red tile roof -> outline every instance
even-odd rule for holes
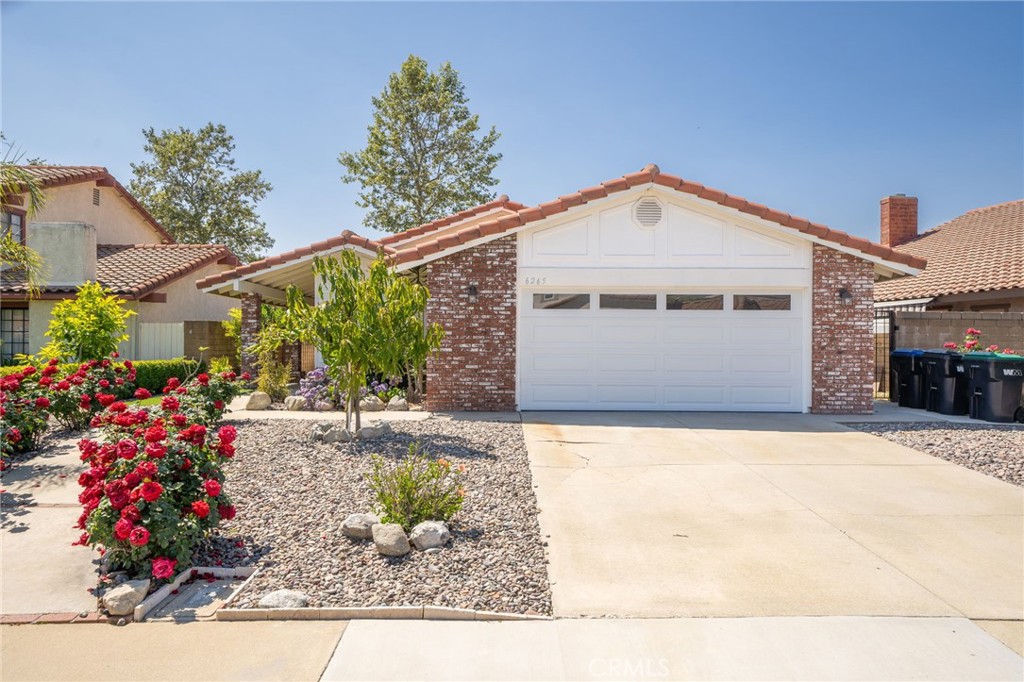
[[[216,275],[209,276],[197,282],[197,288],[204,288],[291,261],[346,245],[352,245],[364,248],[372,252],[394,253],[394,249],[372,240],[360,236],[346,229],[342,234],[304,247],[243,265]]]
[[[501,195],[494,200],[477,206],[399,233],[389,235],[377,240],[382,244],[390,245],[435,231],[458,222],[464,221],[483,213],[500,208],[517,211],[527,208],[522,204],[511,201],[507,195]]]
[[[650,164],[640,171],[622,176],[539,205],[535,207],[520,210],[514,215],[499,218],[468,227],[404,250],[399,245],[395,260],[399,263],[415,261],[481,237],[500,234],[587,203],[643,184],[652,183],[699,197],[742,212],[862,253],[916,268],[924,268],[926,260],[910,254],[898,252],[879,244],[749,201],[660,171],[657,165]]]
[[[1024,199],[972,210],[897,247],[898,252],[927,259],[927,267],[917,276],[877,283],[874,288],[876,301],[910,300],[956,294],[1024,288]]]
[[[139,244],[135,245],[97,245],[96,280],[120,296],[132,299],[137,299],[213,263],[222,262],[233,266],[239,262],[228,248],[222,245],[176,244]],[[9,269],[0,274],[0,290],[5,295],[23,296],[28,293],[22,273]],[[74,292],[76,288],[72,286],[44,287],[43,294],[65,294]]]
[[[916,268],[924,268],[925,260],[805,219],[793,216],[660,171],[657,165],[650,164],[643,169],[534,207],[525,207],[502,196],[493,202],[376,241],[361,237],[347,230],[339,236],[277,256],[261,260],[199,281],[196,286],[204,288],[290,261],[347,244],[354,244],[390,255],[396,264],[413,262],[487,236],[498,235],[567,210],[643,184],[652,183],[696,196],[818,238],[865,254]],[[403,242],[498,207],[503,207],[517,212],[449,232],[432,239],[403,248]]]
[[[104,186],[111,186],[139,213],[145,221],[151,225],[165,243],[173,244],[175,240],[138,201],[135,197],[114,178],[105,167],[97,166],[82,166],[31,165],[19,167],[35,177],[44,188],[51,188],[86,182],[95,181]]]

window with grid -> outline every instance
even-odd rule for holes
[[[15,241],[24,243],[24,215],[20,213],[8,211],[0,212],[0,236],[11,233]]]
[[[16,354],[28,354],[28,339],[29,335],[28,308],[1,308],[0,313],[0,359],[5,364],[12,363]]]

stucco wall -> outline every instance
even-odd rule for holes
[[[212,264],[180,279],[158,291],[167,294],[167,301],[163,303],[140,303],[138,310],[140,322],[171,322],[213,320],[218,321],[227,319],[227,311],[231,308],[240,306],[238,299],[201,292],[196,286],[196,281],[208,276],[224,271],[230,266]]]
[[[97,227],[97,243],[110,244],[162,243],[161,235],[112,187],[100,187],[100,206],[93,205],[94,182],[84,182],[46,190],[47,200],[45,207],[29,221],[29,233],[33,222],[83,222]]]

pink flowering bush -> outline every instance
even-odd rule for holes
[[[223,463],[234,456],[235,428],[229,425],[216,427],[228,399],[239,393],[243,384],[231,373],[211,376],[202,374],[182,384],[177,378],[169,380],[159,405],[132,410],[124,401],[114,401],[91,419],[91,425],[101,430],[101,438],[80,440],[81,458],[91,467],[78,478],[83,490],[78,499],[84,507],[77,526],[84,531],[77,543],[100,548],[114,568],[123,568],[136,576],[166,579],[174,576],[179,566],[188,564],[199,541],[223,519],[231,520],[236,511],[224,489]]]
[[[0,448],[0,462],[5,462],[13,453],[31,451],[37,447],[40,439],[47,428],[50,414],[51,402],[44,389],[39,386],[37,380],[38,370],[30,365],[20,372],[0,377]],[[6,468],[6,464],[0,464],[0,469]]]
[[[946,350],[964,353],[969,352],[979,352],[983,350],[991,353],[1000,352],[999,346],[995,344],[991,344],[983,349],[981,345],[981,340],[982,332],[978,329],[970,327],[965,330],[965,336],[963,342],[959,343],[955,342],[947,342],[942,345]],[[1001,352],[1005,354],[1016,354],[1015,350],[1008,348],[1003,348]]]

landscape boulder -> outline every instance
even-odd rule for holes
[[[385,410],[385,404],[375,395],[368,395],[360,401],[360,410],[368,412],[373,412]]]
[[[275,608],[288,609],[303,608],[308,605],[309,597],[300,591],[288,589],[281,589],[269,593],[260,599],[258,606],[261,608]]]
[[[399,557],[408,554],[411,549],[408,538],[400,524],[383,524],[379,523],[372,526],[372,538],[379,553],[386,556]]]
[[[451,538],[450,532],[446,524],[440,521],[425,521],[416,525],[412,530],[409,537],[412,544],[419,550],[428,550],[443,547]]]
[[[386,408],[387,411],[406,411],[409,409],[407,399],[400,397],[395,397],[388,402]]]
[[[249,395],[244,407],[244,409],[252,411],[263,410],[270,408],[272,401],[271,397],[266,393],[261,391],[255,391]]]
[[[307,402],[305,398],[301,396],[291,395],[285,398],[284,401],[285,408],[289,411],[300,411],[306,409]]]
[[[372,539],[373,535],[372,529],[374,525],[380,523],[379,517],[371,513],[357,513],[348,515],[342,524],[342,533],[349,538],[358,539]]]
[[[361,440],[372,439],[378,438],[390,432],[391,430],[390,425],[386,422],[381,422],[377,424],[364,426],[356,432],[356,437]]]
[[[336,442],[348,442],[352,440],[352,434],[346,429],[342,425],[328,422],[322,422],[313,426],[309,433],[308,439],[313,442],[333,443]]]
[[[134,610],[145,598],[152,582],[148,579],[142,580],[129,580],[107,590],[102,596],[101,604],[111,616],[125,616],[133,614]]]

